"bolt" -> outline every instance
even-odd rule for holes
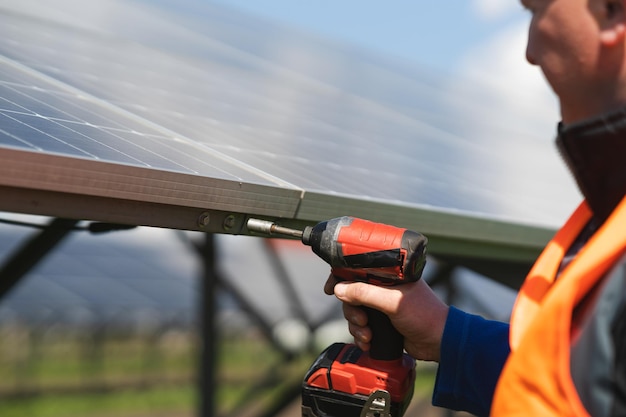
[[[207,227],[210,223],[210,215],[208,212],[204,212],[199,216],[198,221],[198,225],[200,228],[204,228]]]
[[[232,215],[228,215],[224,220],[223,225],[224,230],[229,230],[233,228],[235,226],[236,220],[235,216],[231,214]]]

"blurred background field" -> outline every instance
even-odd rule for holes
[[[20,416],[29,415],[48,416],[93,415],[94,411],[102,415],[128,414],[158,410],[169,411],[191,410],[196,392],[196,370],[197,345],[196,338],[190,331],[178,330],[156,329],[150,333],[119,329],[44,328],[32,327],[17,323],[1,325],[0,369],[0,416]]]
[[[300,385],[305,372],[320,352],[331,343],[350,340],[339,302],[321,291],[329,267],[298,242],[239,236],[216,236],[215,300],[209,306],[216,314],[206,342],[212,353],[213,369],[208,377],[214,383],[204,388],[201,382],[203,350],[202,327],[204,317],[199,300],[205,276],[198,250],[207,237],[200,233],[182,233],[163,229],[139,228],[103,234],[90,234],[80,225],[0,302],[0,416],[5,417],[148,417],[183,417],[199,415],[203,398],[210,401],[217,417],[300,417]],[[489,317],[505,319],[515,292],[466,271],[459,271],[448,284],[435,287],[445,298],[466,309]],[[37,236],[37,226],[48,220],[35,216],[14,216],[3,212],[0,224],[0,262],[9,260],[17,245]],[[416,391],[412,404],[418,411],[407,413],[407,417],[443,414],[429,405],[435,369],[432,365],[419,363]],[[437,260],[430,260],[424,278],[430,279]]]
[[[130,329],[98,329],[94,331],[65,328],[35,328],[15,323],[4,324],[0,327],[1,343],[0,349],[0,415],[7,417],[37,416],[42,417],[114,416],[125,417],[148,416],[197,416],[199,340],[196,334],[189,330],[156,328],[149,332],[140,332]],[[264,409],[272,409],[297,387],[303,375],[315,356],[314,351],[285,358],[253,331],[222,338],[219,345],[219,365],[216,397],[218,416],[243,416],[264,415]],[[433,379],[433,367],[421,366],[416,385],[415,403],[430,395]],[[288,413],[286,404],[282,413]]]

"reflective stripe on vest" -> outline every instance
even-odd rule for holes
[[[589,416],[579,398],[570,374],[570,334],[573,310],[579,302],[620,258],[626,247],[626,197],[605,223],[592,237],[574,259],[561,273],[558,280],[555,279],[560,264],[567,250],[591,218],[591,212],[584,201],[546,247],[531,270],[522,286],[514,307],[511,319],[510,336],[511,353],[504,367],[497,385],[492,406],[491,416]]]

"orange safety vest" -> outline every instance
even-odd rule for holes
[[[568,249],[591,218],[592,214],[586,202],[582,203],[563,227],[546,247],[534,265],[521,288],[512,313],[510,331],[510,343],[511,351],[497,384],[490,414],[495,417],[506,416],[559,416],[589,416],[579,397],[570,373],[571,324],[574,309],[581,300],[621,257],[626,248],[626,198],[624,198],[612,214],[559,276],[556,281],[558,269]]]

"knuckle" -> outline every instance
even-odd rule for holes
[[[359,283],[354,283],[351,287],[352,291],[351,298],[352,300],[360,302],[368,298],[367,297],[369,292],[369,285],[363,283],[357,282]]]

